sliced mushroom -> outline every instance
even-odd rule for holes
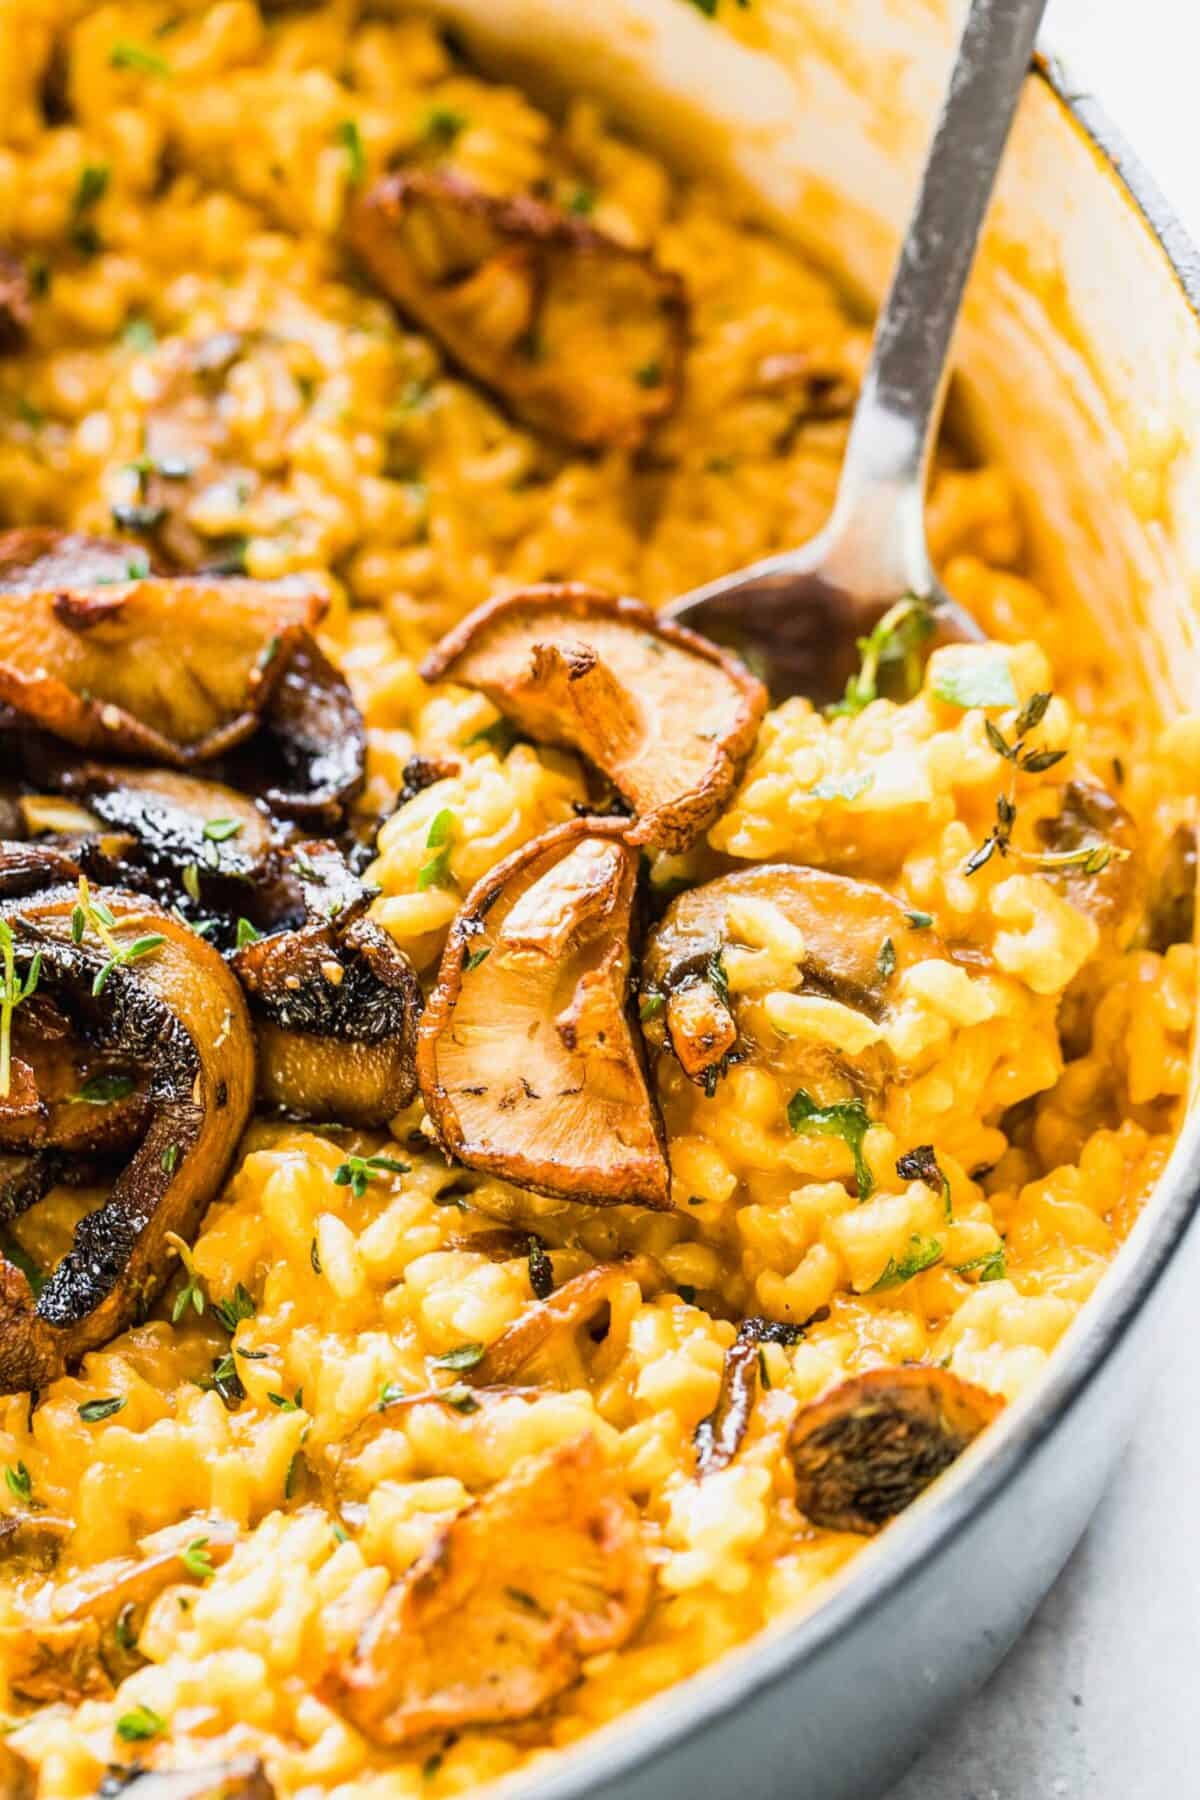
[[[408,171],[382,179],[353,208],[348,223],[349,244],[388,296],[435,337],[466,371],[495,391],[519,418],[534,428],[583,447],[635,448],[676,403],[681,386],[688,309],[681,279],[658,265],[649,253],[624,246],[583,220],[529,197],[495,198],[449,172]]]
[[[803,977],[803,993],[840,1001],[877,1025],[884,1020],[897,974],[910,964],[947,954],[939,939],[928,929],[915,930],[902,904],[883,887],[806,866],[773,864],[734,872],[677,896],[649,936],[642,969],[641,1010],[647,1039],[656,1050],[670,1047],[690,1079],[706,1087],[734,1050],[740,1036],[721,958],[731,939],[729,915],[740,906],[770,906],[797,935],[796,981]]]
[[[119,545],[32,528],[0,537],[0,702],[24,723],[90,752],[187,769],[233,753],[254,737],[253,749],[232,757],[233,784],[260,795],[274,811],[311,822],[336,822],[364,779],[365,728],[344,680],[326,659],[310,633],[324,611],[324,596],[297,577],[275,582],[159,575],[147,571],[144,553]]]
[[[0,250],[0,354],[19,348],[24,341],[32,320],[32,298],[26,272],[19,260],[7,251]]]
[[[726,1468],[735,1458],[746,1435],[756,1402],[761,1371],[761,1347],[766,1341],[794,1346],[818,1317],[828,1316],[827,1307],[801,1325],[790,1325],[755,1317],[741,1321],[734,1342],[725,1354],[717,1406],[700,1422],[693,1435],[698,1475],[703,1477]]]
[[[329,1697],[374,1744],[403,1746],[437,1732],[525,1719],[539,1712],[579,1678],[584,1658],[621,1647],[638,1627],[650,1601],[651,1569],[641,1538],[639,1515],[592,1437],[586,1436],[524,1461],[442,1530],[431,1548],[389,1593],[367,1625],[354,1654],[333,1676]]]
[[[1102,930],[1121,943],[1141,912],[1141,879],[1136,857],[1137,831],[1130,813],[1100,781],[1089,776],[1072,779],[1062,791],[1060,812],[1039,822],[1038,833],[1047,853],[1042,869],[1066,889],[1074,905],[1091,916]]]
[[[1175,943],[1192,943],[1195,935],[1197,860],[1196,828],[1189,823],[1176,828],[1168,842],[1155,883],[1146,923],[1146,941],[1149,948],[1162,954]]]
[[[149,1770],[136,1765],[121,1775],[119,1788],[110,1786],[108,1780],[102,1785],[96,1800],[276,1800],[276,1791],[258,1757],[237,1757],[226,1762],[176,1770]]]
[[[0,1262],[0,1392],[39,1386],[125,1327],[148,1304],[170,1274],[166,1232],[189,1237],[224,1175],[249,1114],[253,1095],[254,1055],[250,1024],[240,991],[216,952],[179,920],[137,895],[103,888],[91,895],[92,917],[81,930],[79,889],[62,881],[61,857],[47,858],[48,887],[31,894],[26,884],[30,846],[16,846],[17,894],[7,897],[4,850],[0,847],[0,914],[13,932],[16,971],[25,980],[39,955],[40,975],[35,994],[17,1006],[11,1018],[12,1066],[29,1069],[34,1105],[9,1107],[4,1131],[9,1152],[30,1157],[43,1179],[29,1178],[20,1193],[29,1205],[70,1160],[100,1154],[123,1163],[102,1205],[79,1220],[72,1247],[35,1296],[27,1276],[7,1261]],[[92,920],[112,920],[100,932]]]
[[[448,680],[479,689],[529,737],[578,750],[605,775],[636,813],[628,841],[678,852],[694,841],[722,811],[751,751],[766,707],[766,690],[735,657],[685,629],[661,621],[644,605],[572,583],[530,588],[485,604],[467,617],[426,658],[421,671],[428,681]]]
[[[101,1658],[101,1629],[95,1620],[72,1622],[42,1620],[36,1625],[0,1626],[0,1645],[4,1654],[7,1685],[15,1697],[35,1705],[67,1704],[73,1706],[86,1699],[108,1699],[114,1691],[114,1684]]]
[[[789,1435],[789,1451],[796,1480],[796,1504],[810,1521],[824,1529],[873,1535],[914,1501],[1002,1411],[1003,1399],[937,1367],[911,1365],[875,1370],[847,1381],[797,1414]]]
[[[231,962],[249,997],[258,1036],[260,1098],[269,1106],[299,1117],[335,1120],[363,1126],[381,1125],[410,1103],[416,1091],[415,1040],[423,1003],[420,986],[411,963],[382,930],[363,915],[376,891],[355,879],[332,842],[298,845],[287,867],[300,871],[301,923],[237,948]]]
[[[568,1391],[587,1386],[587,1357],[607,1333],[610,1308],[616,1293],[633,1281],[646,1293],[663,1286],[662,1271],[645,1256],[622,1263],[599,1264],[572,1278],[543,1301],[533,1301],[489,1347],[479,1363],[463,1377],[470,1385],[489,1388],[504,1383],[529,1383]]]
[[[418,1073],[422,1095],[443,1147],[461,1161],[538,1192],[602,1204],[627,1203],[664,1209],[669,1203],[669,1174],[660,1125],[647,1085],[628,1011],[631,926],[638,856],[622,839],[620,822],[582,818],[554,829],[497,865],[472,890],[453,924],[418,1038]]]

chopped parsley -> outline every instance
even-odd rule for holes
[[[486,1352],[485,1346],[477,1341],[463,1344],[431,1359],[434,1367],[456,1372],[468,1371],[476,1367],[483,1358]]]
[[[858,1196],[860,1200],[868,1197],[873,1190],[874,1180],[863,1154],[863,1140],[872,1122],[861,1099],[834,1102],[826,1106],[819,1106],[805,1090],[799,1089],[793,1096],[787,1107],[788,1122],[792,1131],[839,1137],[849,1146],[853,1156]]]
[[[1004,1279],[1006,1275],[1006,1253],[1003,1245],[999,1245],[993,1250],[954,1267],[956,1273],[962,1274],[978,1271],[980,1283]]]
[[[118,41],[112,45],[109,56],[109,63],[112,68],[165,77],[171,74],[170,64],[156,53],[136,43],[128,41]]]
[[[131,1710],[123,1714],[117,1719],[115,1727],[116,1734],[122,1741],[130,1743],[151,1740],[167,1730],[167,1722],[163,1717],[146,1705],[140,1703]]]
[[[125,1396],[115,1396],[96,1399],[80,1404],[77,1409],[80,1419],[88,1423],[100,1422],[109,1419],[122,1410],[127,1402]]]
[[[335,140],[346,151],[349,183],[355,187],[361,185],[367,173],[367,161],[359,127],[354,119],[345,119],[336,126],[334,134]]]
[[[370,1157],[350,1156],[335,1169],[333,1176],[334,1184],[341,1186],[349,1186],[355,1198],[363,1198],[371,1181],[382,1171],[398,1174],[408,1174],[411,1166],[385,1155],[375,1155]]]
[[[883,1272],[867,1291],[874,1293],[903,1285],[920,1273],[932,1267],[942,1259],[944,1249],[937,1239],[915,1233],[910,1236],[907,1251],[898,1259],[890,1256]]]

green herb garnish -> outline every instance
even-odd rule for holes
[[[1004,1279],[1006,1275],[1006,1255],[1004,1246],[1000,1245],[995,1249],[960,1265],[954,1265],[955,1272],[961,1274],[978,1271],[981,1283]]]
[[[894,974],[897,964],[897,957],[893,941],[890,936],[883,940],[876,958],[876,967],[881,979],[886,981]]]
[[[98,1074],[87,1079],[76,1093],[70,1097],[73,1101],[95,1105],[106,1105],[127,1097],[136,1087],[137,1083],[132,1076]]]
[[[932,684],[933,693],[940,699],[964,710],[975,708],[1008,708],[1018,705],[1018,697],[1007,657],[999,650],[989,655],[965,660],[941,670]]]
[[[861,664],[858,673],[849,679],[843,699],[828,709],[831,715],[854,716],[879,697],[879,676],[886,667],[902,665],[904,695],[911,697],[920,687],[920,650],[934,631],[934,622],[928,602],[911,594],[899,601],[885,613],[868,636],[858,641]]]
[[[115,1396],[97,1399],[80,1404],[77,1409],[78,1415],[84,1422],[91,1423],[99,1422],[109,1419],[122,1410],[127,1403],[126,1396]]]
[[[216,843],[224,842],[238,835],[242,829],[242,821],[226,818],[217,818],[206,821],[203,830],[203,836],[206,840]]]
[[[865,1291],[873,1293],[900,1286],[940,1261],[943,1255],[942,1243],[932,1237],[926,1238],[915,1233],[910,1236],[908,1250],[898,1259],[890,1257],[882,1275]]]
[[[232,1336],[235,1332],[240,1321],[254,1317],[256,1312],[255,1304],[244,1284],[238,1282],[232,1296],[212,1304],[212,1312],[224,1330]]]
[[[117,1719],[115,1727],[116,1735],[124,1742],[137,1742],[150,1740],[166,1731],[168,1723],[156,1711],[141,1703]]]
[[[195,1268],[191,1250],[187,1243],[176,1233],[168,1231],[164,1235],[165,1241],[175,1249],[183,1266],[186,1277],[185,1283],[176,1296],[171,1313],[172,1323],[178,1324],[190,1305],[198,1316],[204,1313],[207,1302],[200,1276]]]
[[[133,42],[119,41],[112,46],[109,56],[109,63],[112,68],[165,77],[171,74],[170,65],[160,55]]]
[[[207,1548],[209,1541],[208,1537],[200,1537],[191,1541],[180,1554],[180,1560],[187,1572],[203,1582],[211,1579],[216,1572]]]
[[[863,1154],[863,1140],[872,1122],[861,1099],[834,1102],[826,1106],[819,1106],[805,1090],[799,1089],[793,1096],[787,1107],[788,1124],[795,1133],[807,1132],[841,1138],[850,1147],[853,1157],[859,1200],[869,1197],[875,1182]]]
[[[338,1166],[333,1175],[335,1185],[350,1187],[354,1197],[360,1199],[365,1196],[368,1185],[378,1172],[383,1171],[399,1174],[409,1173],[411,1166],[383,1154],[369,1157],[350,1156]]]
[[[347,152],[348,178],[351,186],[358,187],[366,177],[367,161],[359,127],[354,119],[345,119],[335,126],[334,139]]]
[[[472,1342],[463,1344],[432,1359],[433,1366],[452,1371],[468,1371],[477,1366],[487,1351],[482,1343]]]
[[[42,962],[40,950],[33,955],[27,975],[18,978],[15,968],[15,940],[10,924],[0,918],[0,956],[2,960],[3,978],[0,984],[0,1098],[7,1098],[11,1088],[11,1040],[13,1016],[18,1006],[36,991],[40,977]]]
[[[28,1501],[32,1494],[32,1479],[26,1466],[21,1460],[5,1468],[5,1480],[10,1493],[19,1501]]]

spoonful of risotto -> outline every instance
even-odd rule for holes
[[[876,330],[870,363],[853,418],[833,513],[822,533],[797,550],[777,554],[683,595],[666,608],[667,616],[737,650],[762,674],[776,699],[798,692],[824,703],[843,696],[854,711],[911,670],[922,645],[936,634],[944,641],[980,639],[980,628],[937,582],[927,549],[923,513],[927,472],[944,396],[951,340],[994,182],[1029,63],[1046,0],[972,0],[909,228]]]

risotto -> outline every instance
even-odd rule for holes
[[[42,1800],[123,1793],[149,1800],[438,1800],[532,1768],[802,1606],[1037,1376],[1130,1230],[1167,1159],[1187,1088],[1195,979],[1191,902],[1200,729],[1156,723],[1133,664],[1110,665],[1072,607],[1030,580],[1020,508],[1004,471],[944,445],[931,481],[927,527],[938,572],[990,641],[927,651],[923,610],[907,602],[877,630],[841,703],[776,705],[735,659],[656,621],[653,609],[689,587],[812,534],[828,511],[869,335],[828,281],[721,192],[676,176],[581,100],[553,119],[522,92],[481,77],[419,9],[238,0],[0,0],[0,1216],[0,1682],[0,1790]]]

